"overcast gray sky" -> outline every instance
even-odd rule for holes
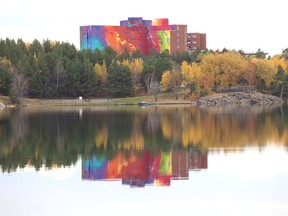
[[[288,30],[287,26],[288,14],[287,10],[288,0],[282,0],[179,0],[175,1],[161,0],[147,0],[143,1],[129,0],[43,0],[0,0],[0,38],[4,39],[7,37],[13,39],[21,38],[25,41],[31,42],[35,39],[41,40],[46,39],[61,41],[66,41],[72,43],[79,49],[80,45],[79,26],[84,25],[119,25],[120,20],[125,20],[129,17],[143,17],[143,19],[168,18],[170,24],[187,24],[188,28],[188,32],[198,32],[207,34],[207,48],[215,50],[224,48],[237,50],[241,49],[247,52],[256,52],[259,48],[271,55],[282,53],[283,49],[288,48]]]

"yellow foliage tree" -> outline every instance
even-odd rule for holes
[[[288,62],[285,60],[286,59],[281,56],[283,55],[278,55],[280,54],[273,56],[273,58],[271,60],[276,68],[281,67],[284,72],[287,73],[288,73]]]
[[[182,85],[186,87],[191,87],[192,84],[194,84],[196,88],[195,90],[199,90],[201,78],[202,78],[202,74],[201,70],[199,66],[196,62],[193,62],[192,65],[190,65],[185,61],[183,61],[181,65],[181,71],[182,81]]]
[[[219,85],[226,86],[234,86],[239,84],[240,79],[246,76],[245,73],[247,72],[248,62],[240,53],[236,52],[227,52],[220,54],[213,54],[213,53],[206,55],[203,59],[201,67],[202,75],[203,75],[202,80],[202,84],[205,88],[207,92],[212,88]]]
[[[219,68],[220,63],[219,59],[215,54],[211,53],[203,57],[201,67],[201,69],[203,76],[201,83],[203,86],[206,92],[210,92],[213,87],[218,84],[220,84],[220,78],[219,80],[220,72],[220,66]]]
[[[265,86],[269,88],[272,81],[277,72],[277,68],[275,66],[273,61],[265,59],[254,58],[250,61],[254,64],[255,69],[255,73],[258,80],[262,80],[265,82]]]
[[[105,82],[107,78],[107,69],[105,61],[104,61],[102,65],[101,65],[97,63],[96,63],[94,67],[94,71],[96,75],[97,79],[98,79],[102,82]]]
[[[165,93],[166,92],[171,90],[171,87],[172,75],[170,71],[165,71],[162,76],[161,83],[160,81],[162,89]]]
[[[243,74],[243,78],[247,81],[247,85],[252,86],[256,85],[256,77],[254,64],[253,64],[250,62],[248,62],[247,67],[244,73]]]
[[[182,82],[183,85],[186,86],[193,82],[193,75],[190,71],[190,67],[191,68],[189,64],[185,61],[183,61],[180,68],[181,68],[181,73],[183,81]]]
[[[107,75],[107,69],[105,61],[104,61],[102,65],[101,65],[97,63],[94,65],[94,69],[93,67],[97,80],[101,81],[100,82],[100,94],[104,94],[106,85]]]
[[[228,52],[222,54],[218,56],[220,61],[219,64],[220,62],[219,68],[220,66],[221,75],[220,82],[222,86],[233,86],[237,85],[241,75],[245,73],[248,63],[239,52]]]
[[[130,70],[132,75],[132,82],[133,88],[135,93],[137,93],[141,85],[140,81],[141,75],[142,72],[144,67],[144,63],[142,59],[140,58],[133,58],[133,59],[129,61],[130,60],[125,60],[123,61],[123,65],[127,65]]]

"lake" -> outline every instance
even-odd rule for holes
[[[0,215],[11,216],[57,215],[61,216],[92,215],[214,215],[288,216],[288,107],[260,107],[256,106],[246,107],[220,107],[202,108],[184,105],[170,106],[153,106],[141,107],[135,106],[42,108],[4,109],[0,110]]]

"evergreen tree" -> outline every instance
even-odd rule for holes
[[[155,64],[155,74],[156,78],[160,83],[163,74],[165,71],[169,71],[172,70],[172,64],[171,57],[168,50],[166,50],[160,54],[158,59]]]
[[[0,94],[2,94],[8,96],[9,94],[11,84],[12,72],[12,66],[10,61],[4,57],[0,57]]]
[[[130,59],[130,54],[128,50],[126,48],[123,52],[122,54],[121,52],[121,54],[117,56],[117,59],[120,61],[122,61]]]
[[[103,53],[103,60],[105,60],[107,68],[109,68],[112,62],[116,57],[116,52],[110,47],[108,46],[104,48]]]
[[[128,67],[123,65],[124,64],[119,64],[114,61],[108,69],[107,84],[108,91],[111,96],[122,97],[129,96],[131,95],[133,90],[132,83],[132,78],[131,73]]]

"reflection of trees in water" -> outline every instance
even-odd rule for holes
[[[244,147],[248,145],[259,145],[257,146],[265,145],[271,141],[279,142],[279,132],[277,126],[279,122],[279,109],[275,108],[265,108],[265,110],[261,112],[262,107],[236,107],[234,110],[229,107],[214,107],[210,108],[202,109],[203,114],[202,119],[203,131],[206,131],[208,136],[202,138],[202,143],[209,148],[224,147]]]
[[[153,152],[166,151],[177,148],[185,148],[196,147],[200,149],[215,149],[219,148],[230,149],[241,149],[248,145],[254,145],[263,146],[272,141],[284,144],[288,143],[288,110],[277,108],[270,109],[266,108],[263,112],[258,108],[249,107],[232,109],[227,107],[222,109],[216,107],[199,109],[191,106],[175,107],[151,107],[144,110],[135,108],[130,110],[121,109],[109,110],[103,108],[99,110],[84,109],[79,117],[79,109],[47,111],[20,110],[0,116],[0,163],[3,170],[12,170],[18,166],[23,167],[27,164],[32,164],[38,169],[44,164],[48,167],[59,165],[70,165],[76,162],[80,153],[84,157],[96,154],[103,154],[108,158],[113,158],[119,151],[126,152],[132,151],[139,152],[148,149]]]
[[[272,111],[276,109],[281,109],[281,105],[259,106],[261,105],[246,106],[236,105],[226,105],[224,106],[206,106],[200,107],[200,110],[205,111],[209,111],[207,112],[218,114],[226,114],[235,116],[239,115],[254,114],[259,114]]]
[[[13,134],[14,134],[12,144],[14,141],[14,145],[21,144],[23,139],[24,139],[28,132],[29,124],[28,126],[27,115],[22,111],[24,110],[20,110],[16,112],[15,111],[15,116],[13,116],[12,122],[11,122]]]
[[[157,109],[154,109],[156,110],[152,112],[148,112],[147,121],[147,130],[148,134],[155,135],[156,131],[158,130],[160,126],[161,118],[160,113],[157,112]]]

